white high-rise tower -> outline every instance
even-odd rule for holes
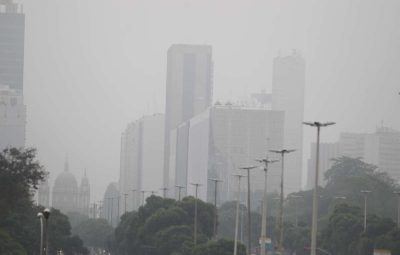
[[[281,57],[275,57],[273,65],[273,76],[272,99],[272,109],[285,111],[284,147],[287,149],[296,149],[296,152],[292,154],[285,159],[285,177],[284,188],[286,194],[297,191],[301,189],[302,171],[303,128],[302,123],[304,120],[304,102],[305,80],[305,61],[301,55],[297,52],[293,51],[292,55]]]
[[[211,106],[212,101],[213,75],[212,49],[211,46],[201,45],[173,45],[168,49],[166,93],[165,127],[164,162],[164,187],[173,190],[173,184],[169,184],[174,178],[170,176],[169,165],[170,167],[170,141],[171,131],[175,129],[183,122],[204,111],[207,107]]]

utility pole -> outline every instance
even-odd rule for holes
[[[262,222],[261,227],[260,246],[260,255],[265,255],[266,253],[266,245],[268,240],[267,239],[266,235],[267,217],[267,182],[268,164],[274,163],[278,161],[279,160],[271,160],[267,157],[264,159],[260,159],[256,160],[257,162],[264,163],[264,172],[265,176],[264,185],[264,190],[262,204]]]
[[[48,238],[49,240],[48,225],[48,220],[50,216],[51,210],[47,208],[45,209],[44,209],[43,213],[42,213],[44,217],[45,221],[45,255],[49,255],[49,243]]]
[[[43,255],[44,248],[43,247],[44,232],[43,229],[43,222],[44,216],[42,212],[39,212],[37,215],[38,219],[39,217],[40,223],[40,234],[41,232],[40,239],[40,251],[39,255]]]
[[[250,170],[257,168],[256,166],[250,166],[246,167],[239,168],[247,171],[248,184],[247,204],[247,215],[248,213],[247,222],[247,245],[247,255],[250,255],[251,253],[251,201],[250,197],[251,193],[250,182]]]
[[[114,198],[113,197],[109,198],[111,199],[111,213],[110,217],[111,221],[111,226],[113,226],[113,206],[114,202],[113,204]]]
[[[137,203],[135,202],[137,202],[136,191],[137,191],[136,189],[132,189],[132,204],[133,202],[132,208],[132,210],[133,212]]]
[[[370,192],[371,194],[371,191],[369,190],[362,190],[359,192],[363,193],[364,197],[364,233],[366,232],[367,226],[367,197]]]
[[[400,228],[400,191],[395,191],[394,194],[396,194],[398,197],[397,214],[397,227]]]
[[[311,242],[311,255],[316,255],[317,247],[317,235],[318,213],[318,193],[319,171],[319,157],[320,135],[320,131],[321,127],[325,127],[336,124],[334,123],[336,122],[328,122],[324,123],[318,122],[303,122],[304,125],[306,125],[317,128],[317,138],[316,159],[316,165],[314,185],[313,196],[313,202],[312,221]]]
[[[174,186],[178,188],[178,201],[182,200],[181,199],[181,190],[186,187],[180,185],[176,185]]]
[[[117,214],[116,225],[118,225],[120,217],[120,200],[121,196],[119,195],[115,198],[117,198]]]
[[[145,193],[148,191],[143,190],[139,192],[143,193],[142,194],[142,206],[144,206],[145,200]]]
[[[215,186],[214,193],[214,227],[214,239],[217,240],[218,226],[218,216],[217,199],[217,187],[219,182],[222,182],[222,180],[218,179],[209,178],[207,179],[213,182],[214,182],[214,188]]]
[[[194,246],[198,245],[197,244],[197,219],[198,221],[197,217],[198,211],[197,213],[197,208],[198,192],[198,187],[203,185],[196,183],[191,183],[191,185],[195,186],[195,207],[194,224]]]
[[[240,188],[241,178],[246,177],[243,175],[233,175],[238,178],[238,191],[236,207],[235,225],[235,231],[234,248],[234,254],[232,255],[237,255],[237,250],[238,234],[239,220],[239,216],[240,198],[241,198],[240,193]]]
[[[291,150],[285,149],[281,149],[283,150],[270,150],[271,152],[276,153],[281,155],[281,167],[282,165],[281,172],[280,192],[280,199],[279,218],[279,236],[278,251],[279,249],[280,254],[283,254],[283,213],[284,193],[284,162],[285,154],[287,154],[296,151],[292,149]]]
[[[169,188],[164,187],[163,188],[159,189],[163,191],[163,197],[165,200],[166,196],[166,193],[168,189]]]
[[[127,206],[126,208],[127,203],[126,202],[128,194],[126,192],[124,195],[124,215],[126,212]]]

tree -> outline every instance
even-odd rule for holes
[[[360,236],[363,230],[362,219],[360,208],[343,204],[339,204],[335,209],[332,215],[330,216],[329,221],[327,228],[323,231],[322,240],[322,247],[327,250],[333,252],[338,255],[344,255],[351,254],[352,250],[349,250],[351,246],[358,242]]]
[[[5,148],[0,154],[0,209],[0,218],[4,218],[11,212],[21,199],[24,200],[30,199],[31,195],[31,189],[36,189],[39,182],[45,179],[46,173],[41,165],[36,159],[36,150],[31,148],[27,149]]]
[[[181,201],[177,201],[154,196],[150,196],[146,201],[146,204],[139,208],[138,212],[131,212],[123,215],[120,222],[115,231],[115,243],[119,254],[143,254],[168,255],[172,254],[191,255],[193,247],[194,203],[195,199],[192,197],[185,198]],[[205,243],[212,236],[213,230],[213,215],[214,209],[213,205],[198,200],[198,244]]]
[[[88,219],[83,221],[80,225],[76,226],[73,233],[81,238],[86,246],[94,248],[107,249],[107,240],[109,236],[113,234],[113,229],[105,219]]]
[[[57,249],[62,249],[65,255],[83,255],[88,254],[87,249],[83,246],[83,242],[79,237],[75,236],[71,236],[71,228],[68,217],[60,212],[60,211],[56,209],[52,209],[48,222],[49,240],[49,254],[56,254]]]
[[[198,246],[194,249],[193,254],[194,255],[231,255],[233,254],[234,246],[234,241],[230,240],[222,239],[220,239],[216,241],[212,240],[204,244]],[[239,243],[238,245],[238,249],[237,254],[240,255],[245,255],[246,253],[246,249],[244,245]]]
[[[1,229],[0,230],[0,254],[5,255],[26,255],[27,253],[25,249],[17,242],[13,239],[12,239],[8,233]]]

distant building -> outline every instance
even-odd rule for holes
[[[270,148],[282,147],[283,141],[283,125],[284,113],[280,111],[273,111],[257,108],[249,108],[231,105],[216,105],[199,114],[177,128],[176,132],[175,155],[170,157],[175,159],[175,175],[171,183],[185,187],[185,195],[194,195],[194,189],[190,183],[200,183],[199,197],[206,201],[213,201],[214,184],[207,179],[214,178],[223,180],[219,188],[219,202],[235,199],[236,185],[232,174],[240,173],[245,174],[239,167],[258,164],[255,159],[264,158]],[[279,163],[270,166],[269,191],[278,189]],[[252,174],[252,190],[262,190],[264,186],[263,170],[257,169]]]
[[[84,215],[89,215],[90,193],[90,189],[89,182],[85,174],[82,180],[80,188],[75,177],[69,170],[69,165],[67,160],[64,166],[64,171],[58,175],[55,181],[53,186],[52,201],[52,207],[58,209],[64,213],[76,212],[80,213]]]
[[[212,101],[213,79],[213,71],[212,50],[211,46],[203,45],[189,45],[177,44],[170,47],[168,51],[167,68],[166,97],[165,124],[164,161],[163,186],[172,190],[174,187],[169,184],[170,178],[170,173],[169,169],[170,165],[170,132],[175,129],[183,122],[204,111],[207,107],[211,106]]]
[[[22,6],[13,2],[12,0],[0,0],[0,84],[7,85],[12,89],[22,93],[23,89],[23,80],[24,58],[24,42],[25,20],[25,16],[22,11]]]
[[[262,91],[258,93],[252,93],[251,96],[252,102],[253,100],[255,104],[259,105],[259,106],[267,109],[271,109],[272,107],[272,94],[268,93],[264,92],[266,91]]]
[[[280,110],[285,112],[284,145],[285,149],[296,149],[296,152],[292,153],[285,158],[285,194],[301,190],[302,164],[302,158],[303,136],[304,106],[305,80],[305,60],[298,52],[294,51],[292,55],[282,57],[280,56],[275,58],[273,64],[272,105],[272,110]]]
[[[79,189],[78,206],[80,213],[85,215],[89,215],[90,211],[89,209],[90,205],[90,186],[89,181],[87,177],[86,171],[85,169],[84,175],[81,181]]]
[[[38,189],[38,205],[48,208],[50,207],[50,187],[47,178],[44,181],[39,184]]]
[[[400,183],[400,132],[386,127],[379,127],[375,133],[364,134],[354,133],[341,133],[338,143],[340,155],[359,158],[368,163],[376,165],[380,171],[387,173],[399,183]]]
[[[7,147],[12,147],[23,148],[25,145],[26,111],[26,107],[23,102],[23,97],[20,91],[8,88],[10,86],[0,86],[0,148],[1,150]],[[1,53],[1,47],[0,50]],[[1,63],[1,57],[0,60]]]
[[[327,170],[331,168],[334,162],[333,160],[339,156],[339,149],[336,143],[320,143],[319,162],[319,186],[325,186],[326,182],[324,176]],[[308,161],[308,169],[307,182],[306,189],[313,189],[314,187],[315,174],[316,166],[315,167],[316,161],[316,145],[314,142],[311,146],[311,154],[310,152],[311,157]]]
[[[118,224],[120,207],[119,198],[118,200],[119,196],[118,184],[114,182],[113,182],[108,185],[103,198],[103,205],[101,209],[100,216],[100,217],[105,219],[109,222],[111,226],[116,227]]]
[[[163,180],[164,146],[163,148],[164,136],[164,114],[155,114],[153,115],[145,116],[138,120],[128,125],[127,129],[123,133],[121,137],[121,157],[119,186],[121,203],[125,206],[126,201],[126,211],[138,208],[143,202],[143,198],[140,192],[145,191],[148,195],[152,191],[162,195]],[[125,207],[120,213],[124,213]]]

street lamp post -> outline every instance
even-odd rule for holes
[[[113,225],[113,211],[114,207],[113,209],[114,202],[112,201],[114,201],[114,197],[112,197],[110,198],[111,202],[111,206],[110,209],[111,207],[110,212],[111,212],[110,217],[110,221],[112,227]]]
[[[235,225],[235,232],[234,249],[234,254],[232,255],[237,255],[237,249],[238,235],[239,217],[240,198],[240,188],[241,178],[246,177],[242,175],[233,175],[236,176],[238,179],[238,191],[236,207]]]
[[[202,185],[198,183],[191,183],[191,185],[195,186],[195,204],[194,227],[194,244],[196,247],[197,243],[197,208],[198,192],[198,187]]]
[[[279,160],[271,160],[266,157],[267,158],[263,159],[255,160],[261,163],[264,163],[264,175],[265,173],[264,187],[262,212],[261,237],[260,235],[260,255],[265,255],[266,249],[267,238],[266,235],[267,215],[267,182],[268,164],[274,163],[278,161]]]
[[[126,202],[128,194],[126,192],[124,195],[124,215],[126,212],[126,208],[127,210],[126,206]]]
[[[46,235],[45,242],[45,255],[48,255],[49,254],[48,247],[48,235],[49,237],[48,232],[48,220],[50,216],[50,209],[46,208],[43,212],[43,214],[45,221],[45,237]]]
[[[396,194],[398,197],[397,214],[397,227],[400,228],[400,191],[395,191],[394,194]]]
[[[247,255],[250,255],[251,253],[251,201],[250,197],[251,193],[250,182],[250,170],[257,168],[257,166],[250,166],[246,167],[239,168],[247,171],[248,186],[247,203],[247,215],[248,213],[247,222],[247,236],[248,234],[247,241]]]
[[[133,203],[132,207],[132,211],[134,210],[137,203],[136,191],[137,191],[136,189],[132,189],[132,203]]]
[[[371,194],[371,191],[369,190],[362,190],[359,192],[363,193],[364,197],[364,233],[366,232],[367,224],[367,197],[370,192]]]
[[[215,186],[214,193],[214,211],[215,209],[214,216],[214,238],[217,239],[218,225],[218,216],[217,199],[217,187],[219,182],[221,182],[223,181],[219,179],[209,178],[207,179],[213,182],[214,182],[214,188]]]
[[[142,206],[144,206],[145,200],[145,193],[148,191],[143,190],[139,191],[142,193]]]
[[[317,128],[317,138],[316,159],[316,165],[314,185],[313,196],[313,202],[312,221],[311,242],[311,255],[316,255],[317,247],[317,230],[318,210],[318,196],[317,192],[319,179],[319,157],[320,135],[320,131],[321,127],[325,127],[336,124],[334,123],[336,122],[328,122],[324,123],[318,122],[303,122],[304,125],[306,125]]]
[[[178,188],[178,201],[182,200],[181,199],[181,190],[186,187],[180,185],[176,185],[174,186]]]
[[[159,190],[162,190],[163,194],[163,198],[166,198],[166,193],[168,189],[169,188],[164,187]]]
[[[42,212],[39,212],[37,215],[37,216],[40,220],[40,251],[39,255],[43,255],[43,237],[44,239],[43,234],[44,234],[43,231],[43,220],[44,216]]]
[[[283,251],[283,213],[284,193],[284,162],[285,154],[287,154],[296,151],[293,149],[289,149],[291,150],[285,149],[281,149],[283,150],[270,150],[271,152],[276,153],[281,155],[281,173],[280,192],[280,199],[279,218],[279,238],[278,249],[280,253],[281,255]]]

